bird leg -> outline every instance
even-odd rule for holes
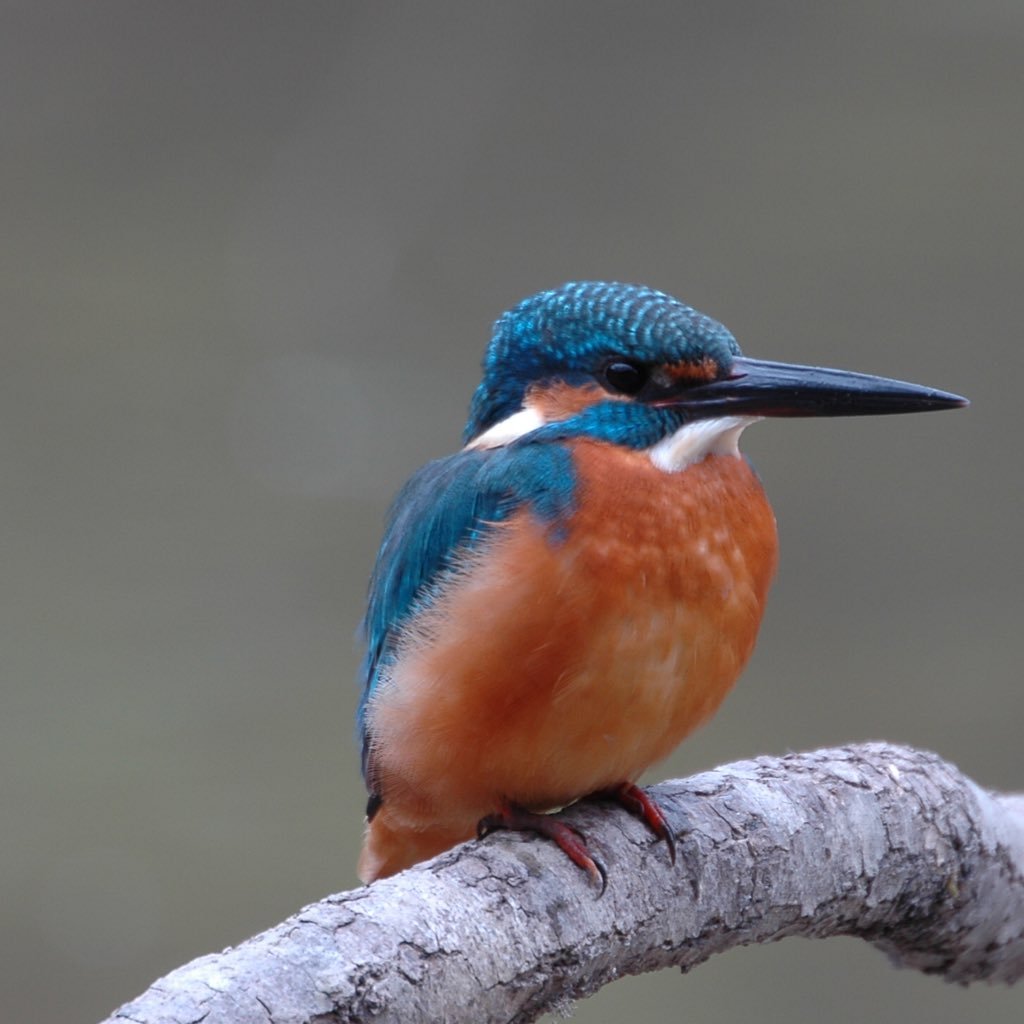
[[[584,836],[577,830],[549,814],[533,812],[507,799],[502,801],[498,811],[481,818],[477,826],[477,837],[482,839],[494,831],[503,829],[508,830],[533,832],[553,840],[577,866],[583,869],[600,888],[600,893],[604,893],[607,882],[607,872],[603,864],[589,853]]]
[[[617,785],[590,794],[588,798],[614,801],[645,823],[658,838],[664,839],[667,845],[671,862],[674,866],[676,862],[676,837],[659,805],[642,789],[630,782],[623,782]]]

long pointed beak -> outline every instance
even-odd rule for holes
[[[888,378],[840,370],[736,357],[729,377],[706,384],[681,388],[676,394],[651,404],[683,406],[697,418],[724,415],[741,415],[771,417],[825,417],[909,413],[961,407],[969,404],[966,399],[954,394]]]

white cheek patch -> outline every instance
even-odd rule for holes
[[[469,442],[464,449],[490,449],[503,447],[545,425],[547,421],[539,409],[528,405],[517,412],[495,424]]]
[[[648,449],[647,454],[655,466],[666,472],[677,472],[704,459],[707,455],[739,455],[738,443],[740,435],[745,428],[764,417],[736,416],[699,420],[686,424]]]

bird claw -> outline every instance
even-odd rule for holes
[[[548,814],[532,812],[508,800],[502,802],[498,811],[481,818],[477,825],[477,838],[482,839],[496,830],[528,831],[544,836],[554,841],[573,863],[585,871],[599,888],[599,896],[604,894],[607,884],[607,871],[603,864],[591,854],[587,847],[585,838],[581,832]]]
[[[612,800],[645,823],[658,838],[665,840],[668,850],[671,864],[675,866],[677,857],[676,837],[659,805],[642,789],[632,783],[624,782],[618,785],[592,794],[592,798]]]
[[[504,800],[497,811],[481,818],[477,825],[477,838],[482,839],[498,830],[526,831],[535,833],[553,840],[572,862],[585,871],[600,889],[599,895],[603,895],[607,886],[607,871],[603,864],[589,852],[584,834],[577,829],[548,814],[533,812],[511,801]],[[677,855],[676,837],[659,805],[642,789],[630,782],[625,782],[590,794],[590,799],[606,799],[616,802],[631,814],[644,822],[656,837],[665,841],[672,865],[676,865]]]

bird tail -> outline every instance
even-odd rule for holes
[[[436,855],[463,841],[473,838],[473,831],[445,826],[412,827],[394,819],[386,802],[368,824],[357,868],[359,878],[365,883],[389,876]]]

